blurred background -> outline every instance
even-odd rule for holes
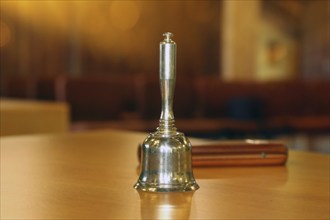
[[[0,56],[1,96],[9,98],[44,100],[68,103],[71,109],[70,118],[70,130],[76,131],[105,128],[116,128],[143,131],[155,130],[160,112],[160,96],[158,79],[159,57],[159,43],[162,39],[162,33],[169,31],[174,33],[174,40],[177,44],[177,81],[174,108],[178,129],[192,136],[218,139],[261,138],[284,139],[290,142],[292,148],[329,152],[330,113],[329,20],[330,22],[329,1],[318,0],[310,1],[298,0],[186,1],[29,1],[1,0],[1,27]]]

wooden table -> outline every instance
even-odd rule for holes
[[[68,131],[69,127],[69,106],[65,103],[57,102],[25,100],[5,99],[0,99],[0,114],[1,118],[0,123],[0,136],[30,134],[43,133],[64,132]]]
[[[132,188],[138,177],[139,170],[136,152],[138,143],[142,142],[147,134],[110,130],[83,133],[52,135],[36,135],[16,137],[1,137],[1,219],[158,219],[171,219],[175,218],[184,219],[278,219],[282,218],[291,219],[329,219],[329,155],[291,151],[287,166],[267,167],[195,168],[194,173],[197,181],[201,188],[194,193],[171,193],[167,194],[141,193]],[[198,143],[197,139],[191,142]]]

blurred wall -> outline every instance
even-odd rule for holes
[[[303,27],[302,44],[302,73],[304,78],[308,79],[312,79],[325,78],[330,79],[330,1],[326,1],[318,0],[319,1],[307,2],[304,13],[304,18],[302,22]]]
[[[226,23],[224,17],[229,11],[224,5],[230,1],[46,1],[2,0],[1,7],[0,75],[49,75],[62,74],[81,75],[101,73],[114,74],[118,73],[139,74],[158,74],[159,52],[158,45],[162,38],[162,33],[169,31],[174,33],[174,40],[178,43],[177,70],[182,75],[210,75],[223,77],[228,76],[233,79],[269,81],[275,80],[314,79],[329,79],[329,1],[318,0],[312,1],[295,0],[285,1],[266,0],[236,1],[229,18],[233,20]],[[223,41],[226,31],[224,24],[239,31],[233,32],[233,36],[237,39],[229,46]],[[231,68],[225,73],[224,68],[229,57],[235,68]],[[253,13],[244,6],[251,3],[255,9]],[[231,58],[228,54],[235,54]]]
[[[256,53],[257,57],[256,77],[258,81],[269,81],[290,80],[299,79],[300,77],[300,48],[302,45],[303,28],[302,23],[305,19],[304,15],[304,11],[307,6],[305,1],[279,1],[269,0],[263,2],[261,13],[262,19],[260,19],[259,24],[258,44]]]
[[[184,74],[198,73],[209,74],[218,72],[219,31],[220,27],[219,12],[221,2],[213,1],[96,1],[1,1],[1,23],[10,33],[10,41],[1,47],[2,57],[4,65],[1,70],[2,74],[36,74],[69,72],[73,74],[87,74],[105,72],[123,72],[134,73],[138,72],[153,73],[158,73],[159,53],[159,42],[163,40],[162,33],[169,31],[174,32],[174,39],[178,45],[178,70]],[[20,63],[20,67],[15,67],[16,63]]]

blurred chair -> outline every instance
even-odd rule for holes
[[[228,105],[230,105],[230,101],[233,102],[244,101],[237,99],[250,98],[256,99],[258,94],[257,87],[251,83],[235,82],[232,83],[224,82],[218,78],[212,77],[214,78],[209,77],[207,78],[199,78],[195,85],[198,93],[197,98],[199,103],[202,107],[200,109],[200,113],[203,117],[210,118],[224,118],[228,116]]]
[[[39,76],[37,81],[36,90],[36,98],[40,100],[56,100],[56,81],[60,78],[65,76],[59,75],[55,75],[57,76]]]
[[[3,87],[3,96],[9,97],[12,98],[27,98],[32,99],[36,98],[36,94],[37,78],[33,76],[10,76],[3,78],[0,80],[4,80],[2,85]]]
[[[151,78],[144,76],[138,78],[136,82],[136,93],[137,107],[137,111],[140,117],[144,119],[153,119],[158,120],[160,116],[161,110],[161,101],[160,86],[159,79],[155,77]],[[196,93],[194,87],[193,80],[189,78],[180,78],[179,76],[176,80],[174,96],[173,105],[173,109],[174,115],[176,120],[183,118],[191,118],[194,116],[196,109]]]
[[[236,120],[243,121],[260,121],[264,120],[264,103],[260,98],[251,96],[252,97],[242,95],[242,96],[235,97],[230,99],[226,102],[226,117]]]
[[[121,85],[114,81],[110,79],[98,78],[59,78],[56,83],[56,95],[58,100],[65,101],[69,103],[71,108],[71,117],[72,121],[105,120],[118,119],[123,108],[123,101],[122,97],[125,90]]]

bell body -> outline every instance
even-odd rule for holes
[[[182,192],[195,190],[199,188],[194,178],[191,163],[191,143],[182,133],[176,132],[173,134],[163,134],[160,132],[156,132],[150,134],[145,140],[142,146],[142,170],[138,181],[135,186],[135,188],[143,191],[160,192],[175,192],[180,191]]]
[[[140,176],[134,188],[139,190],[153,192],[179,192],[192,191],[199,188],[194,178],[192,170],[191,147],[190,141],[185,137],[183,133],[178,132],[175,126],[174,115],[172,109],[176,75],[176,43],[171,39],[172,33],[164,33],[165,38],[160,44],[160,84],[162,105],[162,109],[159,126],[156,132],[150,134],[144,141],[142,148],[141,162],[142,166]]]

